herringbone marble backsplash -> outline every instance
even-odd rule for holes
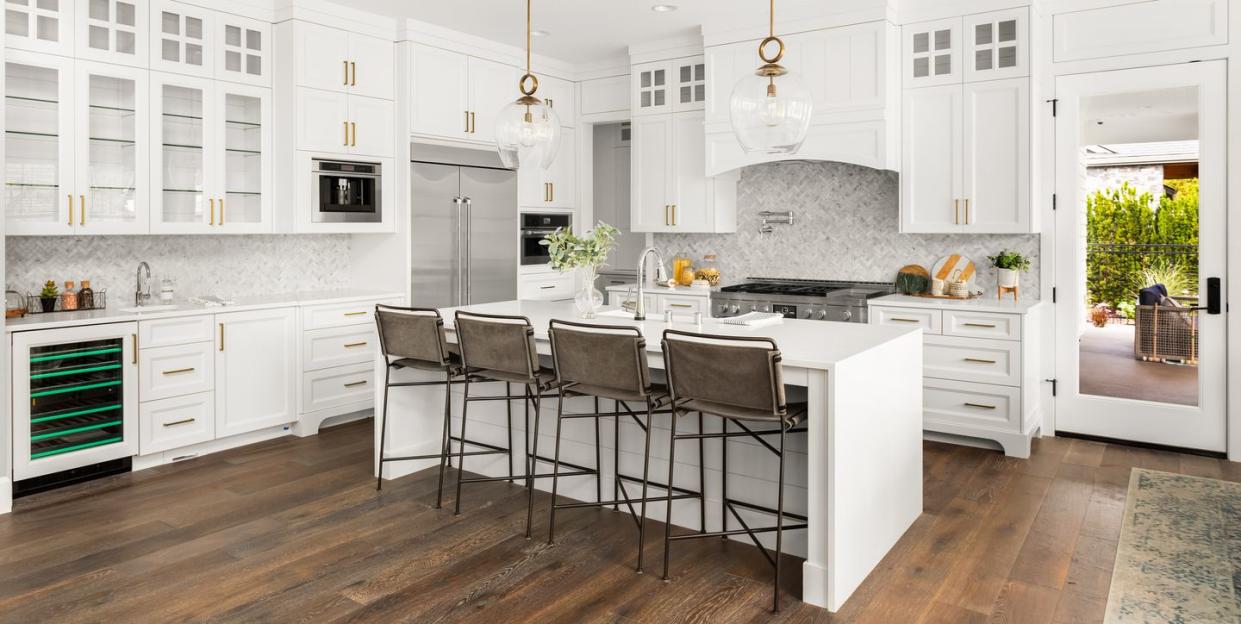
[[[937,259],[951,253],[963,253],[978,264],[978,285],[993,297],[996,278],[985,257],[1004,249],[1017,250],[1032,259],[1032,269],[1021,276],[1022,297],[1039,298],[1039,235],[899,234],[899,187],[897,173],[838,163],[783,162],[744,168],[738,191],[738,232],[734,234],[656,234],[655,244],[668,255],[687,251],[697,263],[706,253],[717,253],[726,284],[737,283],[747,277],[891,281],[902,266],[915,263],[930,268]],[[775,231],[767,236],[758,233],[761,222],[759,211],[793,211],[795,225],[773,225]]]
[[[177,298],[207,295],[238,297],[267,293],[338,289],[346,286],[345,268],[350,254],[348,235],[244,235],[240,236],[120,236],[42,237],[9,236],[6,240],[6,288],[36,293],[47,279],[55,279],[61,288],[65,280],[91,280],[93,289],[109,289],[111,306],[125,304],[135,288],[136,268],[140,261],[148,262],[153,274],[152,290],[157,296],[161,278],[172,278]]]

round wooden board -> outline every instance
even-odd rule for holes
[[[939,259],[933,266],[931,272],[931,278],[944,280],[946,284],[952,279],[954,273],[959,270],[967,283],[971,293],[976,290],[976,267],[974,262],[964,255],[954,253]]]

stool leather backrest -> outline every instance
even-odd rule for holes
[[[722,336],[665,330],[663,348],[670,389],[675,400],[697,400],[770,412],[774,418],[782,416],[786,411],[780,352],[774,341],[764,338]]]
[[[457,311],[455,319],[455,327],[463,364],[470,369],[485,369],[525,376],[532,379],[540,367],[534,340],[533,328],[527,318],[518,316],[489,315]]]
[[[645,346],[645,339],[637,328],[601,325],[592,325],[554,320],[548,325],[558,382],[565,384],[574,384],[615,391],[619,394],[647,397],[650,389],[650,377]]]
[[[432,308],[409,308],[393,306],[377,305],[375,311],[375,318],[382,352],[391,358],[417,360],[444,366],[448,361],[448,350],[442,318],[437,310]]]

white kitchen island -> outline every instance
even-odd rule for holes
[[[771,337],[782,350],[786,385],[803,387],[809,404],[806,434],[791,435],[785,509],[808,516],[808,530],[786,533],[786,552],[804,557],[802,601],[837,611],[922,512],[922,335],[918,328],[787,319],[780,323],[751,329],[707,320],[701,325],[674,321],[673,328],[715,334]],[[392,388],[386,455],[397,456],[438,453],[442,432],[443,386]],[[774,506],[777,459],[748,438],[729,441],[729,497]],[[533,324],[539,352],[548,354],[547,330],[550,319],[578,320],[572,302],[511,301],[460,308],[474,312],[527,316]],[[470,404],[468,437],[493,444],[506,444],[506,412],[503,401],[486,401]],[[561,460],[593,467],[595,463],[594,419],[575,419],[565,423]],[[720,440],[709,440],[705,449],[708,530],[718,530],[720,519]],[[661,334],[668,326],[661,319],[642,321],[603,315],[595,322],[639,327],[646,337],[651,368],[662,369]],[[641,475],[642,435],[633,422],[623,422],[619,427],[622,473]],[[653,480],[666,481],[669,415],[656,415],[652,438],[651,473]],[[676,486],[698,489],[698,444],[680,441]],[[601,431],[603,500],[611,499],[615,427],[608,418]],[[466,470],[492,476],[508,475],[508,459],[501,455],[466,457]],[[560,494],[580,500],[596,500],[595,480],[590,476],[561,479]],[[555,400],[543,401],[538,455],[551,457]],[[674,503],[674,524],[698,529],[699,506],[691,500]],[[436,460],[385,463],[383,476],[392,479],[437,465]],[[517,473],[522,473],[523,406],[514,401],[512,415]],[[477,512],[486,501],[468,484],[463,491],[462,514]],[[393,381],[434,380],[440,376],[407,369],[393,372]],[[471,392],[503,394],[503,384],[476,384]],[[535,533],[546,530],[546,505],[541,505],[535,517]],[[592,400],[579,397],[565,412],[588,411]],[[678,426],[683,432],[696,431],[698,418],[681,418]],[[664,520],[663,504],[648,505],[648,518]],[[454,433],[459,433],[461,400],[454,401]],[[452,328],[454,308],[442,310],[447,327]],[[677,578],[677,549],[673,547],[672,583]],[[707,417],[707,431],[718,431],[718,419]],[[376,379],[383,380],[383,360],[376,361]],[[550,478],[536,483],[540,490],[550,490]],[[381,402],[383,387],[377,387],[376,400]],[[377,415],[375,429],[378,442],[380,421]]]

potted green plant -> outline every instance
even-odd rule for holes
[[[595,282],[599,268],[604,266],[608,255],[615,246],[619,229],[600,221],[593,230],[582,236],[577,236],[569,230],[559,228],[541,240],[540,244],[548,247],[550,264],[553,269],[559,271],[577,270],[580,274],[575,302],[579,315],[586,319],[593,319],[603,301],[603,294],[595,288]]]
[[[999,286],[1005,288],[1012,288],[1018,286],[1019,273],[1028,271],[1030,267],[1030,260],[1019,252],[1003,250],[997,254],[988,258],[993,267],[997,269],[997,281]]]
[[[59,294],[59,290],[54,280],[48,280],[44,285],[40,294],[40,303],[42,311],[46,313],[55,311],[55,307]]]

